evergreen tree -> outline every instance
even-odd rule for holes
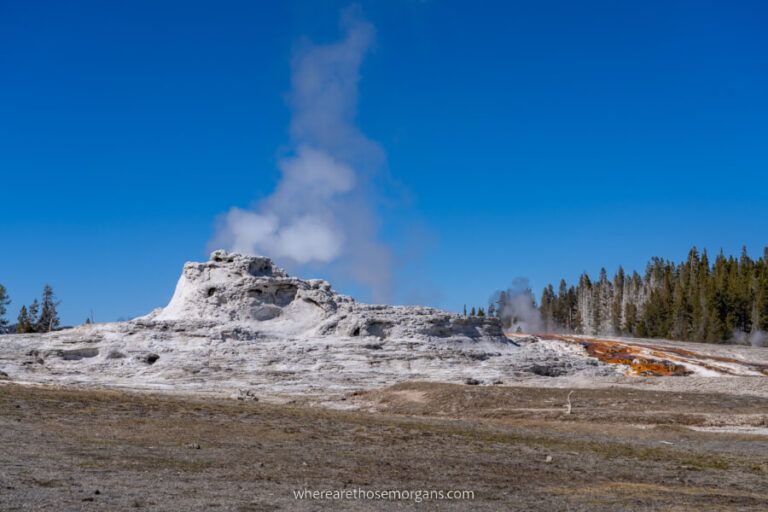
[[[684,266],[686,279],[684,281],[690,314],[690,323],[688,337],[687,339],[693,341],[701,338],[700,333],[702,329],[703,315],[704,306],[701,291],[702,276],[700,274],[703,270],[701,267],[698,251],[694,246],[689,252],[688,258]]]
[[[22,305],[19,314],[17,318],[16,332],[22,334],[31,332],[31,326],[27,309],[25,305]]]
[[[583,273],[580,278],[579,283],[576,290],[577,294],[576,300],[580,321],[580,332],[584,334],[597,334],[594,324],[594,317],[595,315],[593,311],[594,299],[592,291],[592,283],[587,273]]]
[[[57,329],[60,322],[57,311],[57,306],[59,303],[55,301],[55,296],[52,287],[49,285],[45,285],[42,297],[41,310],[39,318],[37,322],[38,332],[48,332]]]
[[[24,332],[44,332],[39,329],[39,304],[36,298],[30,305],[28,309],[28,314],[29,330]]]
[[[543,326],[545,331],[551,331],[555,329],[555,305],[556,297],[552,286],[550,283],[542,292],[541,304],[539,310],[541,315]]]
[[[598,281],[593,283],[592,292],[592,333],[597,334],[606,332],[605,323],[610,320],[609,305],[610,301],[609,296],[607,273],[605,268],[601,268]]]
[[[628,335],[633,336],[638,335],[637,331],[638,323],[638,308],[636,304],[632,303],[627,303],[625,308],[624,315],[624,332]]]
[[[470,313],[470,317],[471,316],[473,317],[476,316],[476,311],[474,305],[471,309]]]
[[[553,309],[554,321],[555,325],[566,329],[570,329],[568,295],[568,290],[566,281],[561,278]]]
[[[762,261],[759,266],[756,282],[755,305],[754,321],[753,322],[754,330],[768,331],[768,248],[766,248],[766,253]]]
[[[625,274],[622,266],[620,266],[613,280],[613,298],[611,306],[611,326],[613,334],[618,335],[622,333],[623,313],[623,302],[625,282]]]
[[[709,283],[707,296],[708,312],[708,327],[705,340],[709,342],[717,343],[727,339],[728,333],[728,313],[727,280],[727,262],[721,250],[721,252],[715,260],[712,272],[712,276]]]
[[[710,328],[710,313],[711,309],[710,301],[711,271],[707,252],[705,249],[702,254],[697,275],[697,291],[699,295],[699,306],[700,310],[695,332],[694,339],[698,341],[706,341]]]
[[[482,306],[478,310],[477,316],[480,317],[485,317],[485,312]]]
[[[0,284],[0,333],[5,332],[6,327],[8,326],[8,322],[5,316],[7,312],[7,307],[10,303],[10,297],[8,296],[6,288]]]
[[[566,301],[568,314],[568,322],[565,327],[570,331],[578,333],[583,333],[583,328],[582,319],[578,304],[578,296],[576,287],[572,286],[568,288]]]
[[[498,299],[496,301],[496,306],[497,316],[502,319],[503,327],[509,327],[509,321],[507,313],[508,311],[509,300],[508,293],[502,290],[498,295]]]
[[[679,278],[675,284],[673,295],[672,318],[672,326],[671,337],[678,340],[686,340],[690,339],[692,315],[692,311],[682,282]]]

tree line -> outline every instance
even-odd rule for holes
[[[603,267],[595,281],[586,273],[582,274],[577,284],[569,286],[563,278],[556,289],[550,284],[544,288],[538,308],[543,329],[547,331],[562,331],[598,335],[619,335],[639,337],[653,337],[718,343],[747,340],[768,331],[768,246],[760,258],[753,260],[744,248],[738,258],[724,255],[721,250],[712,263],[706,250],[700,253],[695,247],[689,251],[687,259],[680,263],[655,257],[650,260],[642,276],[636,272],[627,275],[621,266],[611,279]]]
[[[34,299],[29,305],[22,305],[19,312],[15,326],[16,333],[39,333],[52,331],[56,329],[60,326],[60,321],[57,309],[59,302],[56,300],[54,292],[50,285],[45,285],[42,295],[41,300]],[[3,285],[0,285],[0,332],[4,332],[8,330],[9,326],[9,322],[6,316],[7,308],[11,301],[6,289]]]
[[[483,306],[479,307],[472,306],[468,312],[467,306],[464,304],[463,313],[464,316],[481,317],[489,316],[492,317],[496,316],[495,304],[489,304],[487,313]]]

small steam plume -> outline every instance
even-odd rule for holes
[[[755,347],[763,347],[768,346],[768,335],[766,332],[757,330],[750,334],[749,339],[750,344]]]
[[[733,335],[736,342],[740,344],[750,345],[754,347],[763,347],[768,346],[768,333],[760,330],[754,330],[754,331],[747,333],[740,331],[734,333]]]
[[[536,301],[527,278],[519,277],[514,279],[510,287],[506,290],[498,291],[494,293],[490,300],[495,306],[504,327],[516,332],[534,333],[541,331],[542,327],[541,315],[536,305]]]
[[[343,10],[340,23],[343,35],[339,41],[321,45],[305,41],[296,52],[292,65],[292,86],[289,101],[292,110],[290,153],[278,162],[282,177],[273,193],[250,209],[233,208],[223,217],[211,245],[245,253],[266,255],[291,265],[330,265],[371,290],[374,300],[387,300],[389,296],[391,257],[390,249],[378,241],[378,220],[374,210],[375,199],[370,178],[384,164],[384,154],[379,145],[367,138],[355,124],[361,63],[374,38],[374,26],[362,18],[358,7]]]

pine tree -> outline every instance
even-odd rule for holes
[[[484,317],[486,316],[483,307],[480,307],[478,310],[477,316],[480,317]]]
[[[598,281],[593,286],[592,290],[593,298],[592,296],[593,332],[597,334],[606,332],[606,323],[610,323],[610,306],[612,293],[605,268],[601,268]]]
[[[704,304],[701,292],[702,286],[702,280],[706,278],[706,272],[702,269],[697,248],[693,247],[689,252],[688,258],[685,265],[687,279],[684,285],[687,290],[687,295],[690,311],[690,325],[689,329],[688,340],[694,341],[701,339],[701,332],[702,328]],[[705,277],[699,274],[705,272]]]
[[[583,329],[582,320],[578,304],[578,295],[575,286],[568,287],[566,303],[567,305],[568,322],[565,327],[570,331],[578,333],[583,333]]]
[[[496,306],[497,316],[502,319],[503,327],[509,327],[508,310],[509,299],[507,291],[502,291],[498,294],[498,298],[496,302]]]
[[[556,297],[552,286],[551,284],[544,288],[542,293],[541,304],[539,309],[545,331],[552,331],[555,327],[555,305]]]
[[[613,298],[611,306],[611,322],[612,334],[619,335],[622,333],[622,326],[623,320],[622,316],[623,312],[623,302],[625,282],[625,274],[622,266],[620,266],[613,280]]]
[[[761,265],[756,285],[755,310],[755,314],[754,325],[756,330],[764,331],[768,331],[768,248],[766,248],[766,255]]]
[[[673,295],[672,318],[672,325],[671,338],[679,340],[686,340],[690,339],[691,328],[692,312],[682,281],[678,279],[675,285]]]
[[[8,322],[5,316],[7,312],[7,307],[11,301],[4,286],[0,284],[0,333],[5,332],[6,327],[8,326]]]
[[[40,316],[37,322],[38,332],[48,332],[57,329],[60,322],[57,311],[57,307],[59,303],[55,301],[55,296],[51,286],[49,285],[45,285],[42,297],[42,300]]]
[[[624,312],[624,331],[627,335],[632,336],[637,336],[638,312],[638,308],[636,304],[629,302],[626,305]]]
[[[29,330],[24,332],[40,332],[38,323],[39,319],[39,302],[35,298],[28,308],[28,316]]]
[[[463,309],[463,316],[467,317],[467,309],[466,304],[464,304]]]
[[[566,329],[570,329],[569,315],[568,292],[567,284],[565,280],[561,278],[559,285],[553,312],[555,326]]]
[[[17,316],[16,332],[22,334],[31,332],[31,326],[27,309],[25,305],[22,305],[18,317]]]
[[[596,334],[596,328],[594,324],[594,317],[595,315],[593,310],[594,300],[591,281],[587,273],[583,273],[580,278],[576,291],[577,291],[576,303],[580,321],[580,332],[584,334]]]
[[[476,311],[474,306],[473,306],[470,311],[470,316],[474,317],[475,315],[476,317]]]
[[[744,333],[750,333],[753,329],[753,323],[754,307],[756,296],[756,266],[754,261],[748,256],[746,248],[744,246],[736,268],[736,274],[734,277],[736,288],[735,292],[736,298],[736,319],[737,329]]]
[[[706,250],[704,250],[701,257],[697,274],[697,292],[699,296],[699,307],[698,316],[694,335],[694,339],[702,342],[707,340],[710,327],[710,314],[711,310],[710,297],[711,272],[708,255]]]
[[[721,249],[720,253],[715,260],[709,285],[707,301],[709,307],[708,320],[708,328],[706,336],[706,341],[714,343],[718,343],[726,340],[729,336],[729,313],[728,309],[729,305],[728,288],[728,263]]]

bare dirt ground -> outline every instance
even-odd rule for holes
[[[360,410],[329,410],[306,404],[279,405],[221,399],[201,399],[97,390],[58,389],[7,384],[0,387],[0,510],[215,510],[228,511],[291,510],[764,510],[768,501],[768,437],[761,435],[696,431],[688,427],[738,425],[758,429],[768,426],[768,398],[614,388],[576,390],[571,396],[572,414],[564,414],[568,390],[405,383],[387,389],[351,394],[344,403]],[[294,489],[433,490],[472,490],[474,500],[390,501],[303,501],[294,499]]]

